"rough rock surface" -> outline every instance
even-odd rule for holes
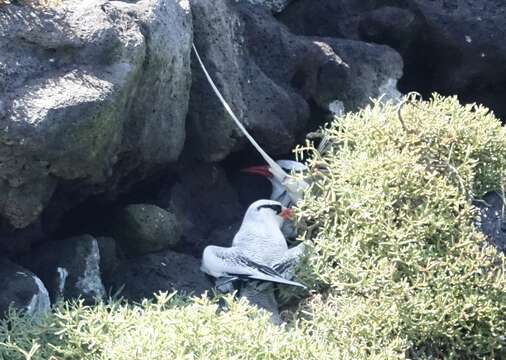
[[[274,13],[278,13],[284,10],[293,0],[245,0],[252,4],[256,5],[260,5],[265,7]]]
[[[11,5],[1,7],[0,14],[0,214],[14,228],[23,228],[37,219],[49,201],[55,189],[71,182],[93,187],[94,193],[118,186],[116,181],[142,165],[146,175],[155,166],[177,160],[183,146],[185,135],[185,121],[190,83],[191,18],[188,1],[147,0],[134,3],[99,0],[82,1],[70,0],[57,7],[43,10]]]
[[[506,119],[506,106],[503,100],[506,95],[506,44],[502,39],[506,38],[506,3],[502,0],[458,1],[454,0],[383,0],[377,1],[333,0],[299,0],[291,4],[279,17],[295,34],[305,35],[335,37],[366,41],[389,45],[401,53],[405,62],[405,76],[400,85],[403,90],[416,90],[426,94],[436,91],[446,94],[459,94],[462,100],[481,102],[493,108],[500,118]]]
[[[202,58],[217,85],[240,119],[256,138],[272,155],[285,154],[290,151],[297,137],[304,133],[311,115],[310,106],[313,102],[327,110],[329,105],[325,100],[332,91],[332,100],[343,96],[341,83],[348,83],[358,74],[350,71],[333,49],[321,39],[293,35],[270,14],[264,7],[252,5],[246,1],[234,2],[223,0],[214,1],[194,0],[192,4],[195,42]],[[198,158],[208,161],[218,161],[244,145],[243,138],[214,95],[195,60],[192,65],[194,76],[191,93],[188,121],[188,141],[186,150]],[[401,76],[402,59],[396,58],[393,65],[378,69],[379,73],[388,73],[389,68],[398,67],[386,77],[396,80]],[[362,94],[354,91],[355,103],[363,104],[369,101],[369,96],[379,96],[379,88],[372,95],[367,87]],[[379,62],[375,60],[370,67],[375,68]],[[375,55],[387,48],[378,48]],[[365,53],[361,47],[357,52]],[[395,60],[392,55],[388,60]]]
[[[412,0],[413,7],[422,13],[427,23],[427,31],[428,35],[425,41],[432,57],[429,62],[429,66],[434,66],[429,80],[436,83],[436,90],[446,94],[457,92],[464,101],[477,101],[492,107],[500,118],[506,121],[506,104],[503,100],[506,96],[506,44],[503,40],[506,36],[506,4],[502,0],[456,1],[438,0],[434,1],[424,0]],[[418,82],[424,75],[414,80]]]
[[[11,262],[5,258],[0,258],[0,319],[11,306],[17,309],[25,311],[27,315],[36,316],[43,314],[50,310],[50,301],[48,292],[40,279],[31,272],[24,268]]]
[[[114,292],[124,287],[120,295],[132,300],[139,300],[143,298],[152,298],[153,294],[162,291],[166,291],[171,292],[176,290],[182,294],[189,294],[200,295],[212,288],[212,284],[200,269],[200,261],[192,256],[167,250],[163,252],[138,257],[123,261],[116,270],[114,276],[106,286],[111,287]]]
[[[183,237],[182,243],[179,249],[200,256],[205,246],[209,244],[218,244],[211,239],[207,240],[212,232],[218,229],[227,229],[230,225],[239,221],[243,215],[243,207],[239,204],[237,196],[224,171],[220,166],[213,164],[194,165],[185,167],[179,174],[179,181],[167,192],[162,192],[159,201],[160,205],[166,208],[174,209],[177,216],[181,221]],[[229,240],[228,245],[232,240],[233,234]]]
[[[105,296],[105,290],[101,280],[100,267],[100,256],[98,244],[96,239],[89,235],[84,235],[76,237],[70,238],[59,241],[48,242],[19,259],[20,263],[27,267],[40,277],[48,289],[52,302],[61,297],[66,298],[74,298],[81,297],[90,303]]]
[[[317,43],[326,44],[350,66],[344,70],[326,64],[320,67],[317,80],[317,89],[315,97],[316,102],[323,108],[329,108],[336,102],[340,102],[343,106],[342,111],[354,111],[369,103],[371,99],[383,96],[383,100],[397,100],[401,95],[397,89],[397,82],[403,75],[403,64],[402,59],[398,53],[386,46],[371,44],[359,41],[327,38],[318,38]]]
[[[176,246],[179,242],[181,238],[181,228],[176,215],[155,205],[145,204],[133,204],[127,206],[118,213],[112,224],[114,237],[117,239],[121,247],[127,255],[141,255],[162,250],[163,249]]]
[[[474,204],[480,211],[480,220],[477,227],[485,234],[490,242],[499,250],[506,252],[506,219],[505,206],[501,197],[495,192],[487,193],[483,198],[484,202],[475,202]]]

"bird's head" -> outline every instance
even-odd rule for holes
[[[274,171],[270,166],[266,165],[254,166],[243,169],[240,171],[253,175],[258,175],[263,176],[269,179],[273,186],[273,194],[271,198],[279,199],[280,192],[287,192],[290,202],[295,204],[300,200],[301,200],[305,189],[309,186],[304,180],[299,177],[292,176],[287,174],[288,173],[292,174],[297,173],[302,174],[308,170],[307,166],[299,162],[291,160],[279,160],[275,163],[279,166],[281,173]]]
[[[299,162],[291,160],[279,160],[275,162],[282,168],[282,169],[288,173],[296,172],[297,173],[301,173],[307,170],[307,166]],[[253,175],[257,175],[265,177],[269,179],[273,179],[273,171],[269,165],[260,165],[256,166],[253,166],[242,169],[241,171],[248,174]]]
[[[278,202],[273,200],[269,200],[261,199],[263,200],[258,200],[251,204],[246,212],[244,219],[244,221],[252,221],[262,223],[270,223],[274,222],[280,227],[285,220],[289,219],[292,213],[292,209],[284,207]]]

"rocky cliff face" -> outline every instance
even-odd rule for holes
[[[415,90],[425,94],[435,91],[445,94],[458,94],[464,102],[481,102],[492,108],[501,119],[506,119],[506,106],[502,100],[506,94],[506,44],[502,39],[506,38],[506,3],[501,0],[483,0],[469,1],[447,0],[384,0],[376,1],[332,0],[300,0],[294,2],[279,15],[279,19],[294,33],[301,35],[341,37],[352,39],[389,45],[402,55],[405,64],[404,75],[400,82],[400,90],[405,91]]]
[[[143,293],[143,286],[129,285],[136,298],[150,295],[160,280],[160,289],[190,288],[176,279],[188,279],[187,260],[165,261],[184,252],[197,257],[205,244],[229,244],[249,198],[242,196],[253,182],[238,175],[238,168],[258,158],[219,103],[190,52],[193,40],[218,87],[247,128],[272,156],[286,156],[294,145],[332,114],[359,109],[373,98],[395,99],[403,91],[459,93],[465,101],[483,101],[503,117],[506,82],[506,7],[501,0],[460,1],[244,0],[198,0],[84,1],[66,0],[58,7],[46,8],[12,5],[0,6],[0,255],[11,256],[48,281],[52,299],[58,295],[59,280],[71,285],[84,276],[86,267],[52,257],[50,261],[36,261],[37,252],[66,240],[61,253],[79,253],[98,249],[93,266],[95,279],[99,266],[108,267],[99,293],[111,286],[122,287],[112,264],[119,264],[131,281],[143,281],[133,264],[152,269],[163,266]],[[130,213],[129,223],[141,226],[125,233],[121,215],[134,208],[144,208],[141,219]],[[154,245],[136,243],[135,233],[145,234]],[[159,214],[170,214],[170,226],[160,228]],[[201,293],[209,283],[199,278],[194,281]],[[83,246],[73,236],[87,234]],[[61,291],[61,296],[74,296],[80,291]],[[255,196],[267,196],[261,189]],[[145,254],[165,249],[157,255]]]
[[[49,202],[55,190],[65,182],[79,183],[82,188],[93,186],[93,192],[116,190],[115,179],[122,178],[138,167],[143,167],[147,175],[156,166],[176,161],[183,148],[185,136],[185,123],[191,78],[190,70],[191,18],[188,3],[169,1],[144,1],[137,4],[93,0],[84,2],[67,1],[62,8],[36,10],[30,7],[4,6],[0,13],[0,105],[0,160],[0,212],[6,223],[15,228],[23,228],[37,220]]]

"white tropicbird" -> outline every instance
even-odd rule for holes
[[[195,44],[191,45],[198,61],[208,81],[216,95],[228,113],[241,131],[262,156],[269,166],[273,177],[286,189],[286,191],[294,203],[296,203],[302,199],[304,191],[309,185],[305,182],[292,177],[266,153],[249,133],[233,112],[230,106],[223,97],[207,70],[196,48]]]
[[[259,166],[252,166],[241,170],[244,172],[250,174],[263,176],[270,180],[272,187],[272,192],[270,198],[272,200],[279,201],[284,207],[290,207],[300,199],[293,198],[288,190],[273,174],[271,167],[267,165],[261,165]],[[279,160],[275,162],[285,171],[289,172],[303,173],[309,169],[306,165],[296,161],[290,160]],[[293,181],[298,181],[293,178],[292,177]]]
[[[233,240],[232,246],[228,248],[215,246],[208,246],[204,249],[201,270],[219,280],[224,278],[226,282],[239,279],[259,280],[304,287],[302,284],[286,279],[281,272],[274,270],[273,265],[282,268],[295,261],[293,257],[300,257],[299,252],[288,248],[286,241],[280,229],[283,222],[290,215],[291,210],[283,207],[279,202],[268,200],[259,200],[250,205],[245,215],[240,228]]]

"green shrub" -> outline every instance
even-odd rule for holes
[[[117,302],[91,307],[77,303],[63,304],[46,318],[33,323],[14,314],[0,324],[0,359],[236,359],[297,359],[504,358],[506,326],[506,278],[504,274],[504,255],[495,251],[472,225],[478,214],[470,202],[488,191],[503,189],[506,167],[506,132],[492,114],[482,107],[459,105],[456,99],[436,96],[429,102],[410,101],[403,106],[400,119],[397,106],[376,104],[361,111],[336,120],[321,132],[330,140],[326,151],[320,154],[310,143],[297,151],[309,160],[312,183],[297,212],[309,250],[297,276],[316,290],[294,312],[287,314],[291,321],[282,328],[272,325],[267,314],[248,306],[246,302],[224,298],[229,311],[219,311],[217,299],[184,299],[162,295],[156,301],[133,305]]]
[[[0,359],[17,360],[26,359],[26,354],[32,350],[34,360],[61,359],[100,359],[115,360],[182,359],[334,359],[339,350],[332,344],[310,337],[296,324],[289,328],[275,326],[270,321],[269,315],[250,306],[244,301],[233,301],[232,297],[224,297],[229,311],[219,311],[217,300],[194,299],[190,302],[183,302],[178,298],[161,294],[154,303],[146,301],[139,305],[129,305],[116,302],[91,307],[76,303],[68,304],[57,309],[55,314],[31,324],[14,313],[10,317],[10,326],[5,322],[0,325]]]
[[[506,176],[506,131],[486,108],[478,106],[460,106],[456,98],[445,98],[435,95],[431,101],[420,102],[412,98],[401,108],[401,118],[397,106],[376,104],[356,114],[350,114],[330,124],[323,132],[331,144],[323,155],[310,146],[298,150],[308,158],[312,173],[313,183],[298,211],[299,218],[311,226],[305,237],[313,244],[307,267],[300,273],[305,281],[315,281],[328,287],[325,300],[315,306],[307,304],[315,326],[326,321],[339,336],[343,334],[374,354],[387,344],[395,343],[399,353],[410,356],[473,357],[493,357],[504,351],[506,328],[506,278],[504,274],[504,256],[491,247],[473,225],[477,213],[470,201],[492,190],[502,190]]]

